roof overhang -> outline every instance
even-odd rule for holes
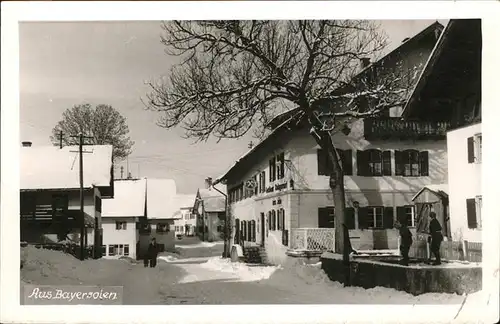
[[[448,185],[446,184],[443,184],[439,185],[429,185],[424,187],[420,190],[412,197],[412,201],[415,201],[423,192],[428,191],[434,194],[443,198],[448,198]]]

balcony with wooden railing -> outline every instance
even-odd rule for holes
[[[451,127],[451,122],[427,121],[411,121],[403,120],[400,118],[373,118],[364,118],[364,137],[368,140],[378,140],[394,138],[395,139],[436,139],[434,140],[446,139],[446,133]]]

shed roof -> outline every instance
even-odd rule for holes
[[[135,179],[131,180],[116,180],[114,183],[114,199],[102,199],[102,217],[139,217],[144,216],[146,200],[146,179]]]
[[[68,146],[61,148],[54,146],[36,146],[32,147],[22,147],[20,151],[20,190],[66,189],[76,189],[80,188],[79,174],[79,159],[78,146]],[[112,156],[112,145],[89,145],[84,147],[83,160],[83,172],[84,188],[91,188],[94,186],[105,187],[110,186],[111,180]]]
[[[448,184],[433,184],[423,187],[418,193],[413,196],[412,201],[413,201],[422,193],[427,190],[443,198],[448,198]]]
[[[174,180],[170,179],[147,179],[146,199],[147,209],[147,219],[176,219],[177,217],[174,213],[179,209],[176,197],[176,184]]]

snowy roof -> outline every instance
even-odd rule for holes
[[[196,195],[192,194],[180,194],[176,195],[176,200],[178,208],[181,209],[193,208],[194,202],[196,198]]]
[[[54,146],[35,146],[31,147],[22,147],[20,151],[20,190],[27,190],[54,189],[77,189],[80,187],[79,176],[79,159],[78,146],[68,146],[61,148]],[[83,162],[83,168],[84,188],[90,188],[94,186],[110,186],[111,179],[112,157],[112,145],[84,145]]]
[[[199,189],[200,198],[203,200],[204,204],[204,208],[206,212],[224,212],[225,210],[225,197],[221,194],[215,190],[209,189]]]
[[[428,190],[438,195],[447,197],[448,195],[448,184],[432,184],[424,187],[418,192],[413,196],[412,201],[416,199],[423,191]]]
[[[177,217],[173,214],[179,209],[176,199],[176,184],[174,180],[170,179],[149,179],[148,177],[147,182],[146,196],[147,212],[147,219],[174,219]]]
[[[102,199],[102,217],[139,217],[144,216],[146,196],[146,179],[136,179],[132,180],[118,180],[114,182],[114,198],[110,199]]]

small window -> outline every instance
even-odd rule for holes
[[[101,248],[101,252],[102,256],[106,256],[107,254],[107,252],[106,245],[102,245]]]
[[[122,221],[116,221],[116,230],[126,230],[127,228],[127,223]]]
[[[429,160],[428,151],[407,150],[403,151],[395,151],[396,176],[414,177],[423,176],[429,176]]]
[[[126,244],[124,246],[124,256],[129,256],[129,246],[130,245]]]
[[[466,202],[467,215],[468,227],[471,229],[481,229],[482,227],[481,210],[482,212],[482,196],[476,196],[475,198],[467,199]]]
[[[110,256],[114,256],[115,254],[115,245],[109,245],[109,251],[108,255]]]
[[[169,231],[169,227],[167,223],[158,223],[156,226],[156,231],[157,233],[161,233],[168,232]]]
[[[382,174],[382,152],[378,150],[368,150],[367,153],[369,172],[370,176],[381,176]]]
[[[383,228],[383,207],[368,207],[367,212],[367,216],[366,223],[369,229],[370,228]]]
[[[414,206],[404,206],[405,216],[406,223],[408,227],[415,227],[416,225],[416,215]]]

